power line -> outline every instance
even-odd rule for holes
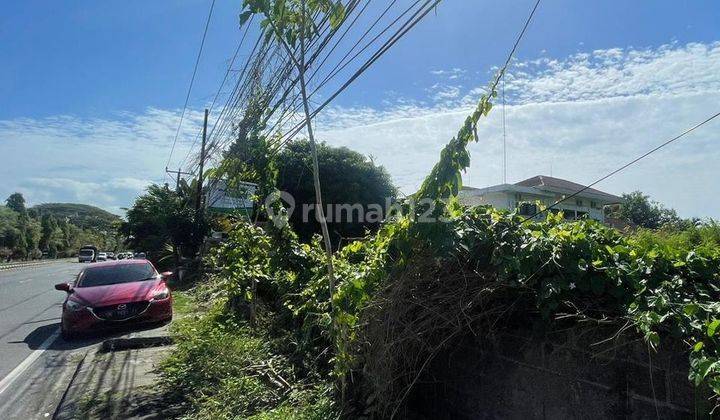
[[[502,83],[502,106],[501,110],[502,124],[503,153],[503,184],[507,184],[507,155],[506,132],[506,115],[505,84],[505,77],[503,74]]]
[[[198,66],[202,53],[208,29],[214,7],[215,0],[212,0],[211,6],[208,14],[199,50],[198,52],[191,79],[186,96],[180,120],[174,138],[168,160],[165,166],[169,166],[177,141],[187,107],[189,99],[196,75]]]
[[[322,18],[318,26],[321,28],[319,36],[312,40],[309,46],[308,51],[316,44],[320,41],[320,44],[307,61],[307,66],[310,66],[318,58],[322,51],[344,23],[351,17],[360,1],[351,1],[348,5],[345,15],[339,26],[335,29],[331,29],[328,34],[323,36],[330,26],[325,24],[329,22],[327,14]],[[261,123],[266,124],[275,113],[275,112],[286,99],[298,82],[300,78],[296,77],[291,81],[290,86],[285,88],[281,97],[271,108]],[[370,1],[368,0],[365,6],[361,9],[359,13],[346,29],[342,36],[335,43],[334,49],[352,26]],[[283,63],[284,73],[289,73],[294,68],[288,56]],[[278,78],[276,88],[271,88],[272,94],[268,99],[267,104],[271,102],[280,86],[282,80]],[[295,108],[294,107],[284,107],[278,120],[274,125],[278,124],[290,108]],[[299,93],[297,93],[290,103],[296,102],[299,97]],[[317,66],[320,67],[326,61],[324,60]],[[312,79],[312,75],[308,80],[308,82]],[[319,16],[316,13],[315,17]],[[269,131],[272,132],[274,128]]]
[[[254,57],[254,48],[247,61],[242,73],[234,90],[220,115],[218,116],[211,132],[211,136],[214,134],[219,122],[220,126],[218,132],[211,144],[209,150],[211,157],[213,150],[221,148],[218,137],[222,137],[226,130],[230,125],[233,118],[239,114],[238,105],[243,98],[244,92],[249,85],[249,81],[242,83],[247,66],[254,60],[254,68],[258,67],[264,58]],[[276,76],[274,82],[272,79],[268,82],[269,90],[272,94],[268,96],[266,102],[269,103],[276,94],[281,85],[284,75],[289,72],[289,61],[285,60],[280,71],[272,72]],[[318,26],[320,34],[324,33],[328,28],[325,24],[329,22],[328,17],[324,16],[321,20]],[[264,57],[267,53],[269,44],[265,43],[260,54]],[[278,106],[277,104],[267,116],[265,122],[274,113]],[[356,1],[353,1],[348,7],[348,13],[355,7]],[[235,109],[228,113],[228,116],[223,119],[223,115],[231,106]],[[332,36],[333,32],[322,42],[326,42]],[[311,46],[315,44],[320,37],[311,42]],[[257,42],[263,39],[264,30]],[[319,49],[315,54],[319,53],[323,46]],[[314,55],[311,60],[315,59]],[[314,16],[317,17],[319,13]]]
[[[388,12],[396,2],[398,0],[393,0],[382,12],[343,56],[328,73],[325,77],[313,90],[307,98],[311,98],[323,87],[346,67],[350,64],[364,51],[370,46],[401,19],[405,15],[415,7],[422,0],[417,0],[411,5],[401,14],[397,17],[346,62],[345,61],[350,55],[360,44],[372,30]],[[335,45],[315,69],[308,79],[309,83],[319,73],[321,66],[325,63],[344,36],[360,15],[358,14]],[[271,132],[281,124],[281,118],[275,124]],[[298,111],[299,105],[291,107],[294,113]],[[361,13],[366,9],[363,7],[360,12]],[[299,97],[299,92],[293,102]],[[283,136],[287,135],[286,132]],[[369,4],[369,2],[365,6]]]
[[[331,30],[323,38],[323,33],[327,32],[330,27],[328,24],[328,17],[324,15],[319,24],[319,36],[312,41],[310,46],[320,43],[308,61],[308,65],[316,60],[322,51],[337,32],[341,25],[350,18],[360,1],[351,1],[347,7],[347,11],[339,27]],[[231,112],[228,116],[223,119],[222,115],[226,109],[224,108],[223,111],[216,121],[216,125],[222,120],[221,126],[219,130],[213,129],[213,134],[218,131],[209,147],[209,156],[212,156],[214,150],[220,149],[231,139],[225,140],[217,138],[222,137],[230,122],[239,111],[237,105],[243,97],[241,93],[235,100],[235,105],[233,106],[236,110]],[[270,73],[276,75],[275,82],[271,80],[265,89],[269,94],[265,95],[264,103],[270,104],[280,88],[284,79],[282,76],[289,74],[291,68],[289,60],[285,59],[279,71],[270,71]],[[282,96],[275,104],[269,108],[269,112],[266,112],[262,122],[263,126],[274,115],[276,111],[285,100],[297,82],[297,78],[291,81],[290,86],[284,88]],[[285,115],[293,106],[288,107],[283,107],[281,114],[274,125],[276,125],[281,122]],[[357,16],[355,17],[341,37],[335,44],[335,48],[337,44],[357,20]],[[226,105],[227,109],[233,101],[231,97]],[[246,82],[242,87],[243,91],[246,88],[249,82]],[[239,80],[236,90],[240,87],[241,80]],[[291,102],[294,103],[298,98],[293,98]],[[360,10],[361,14],[369,0],[364,7]]]
[[[354,75],[329,98],[318,107],[312,114],[313,117],[328,104],[338,95],[363,72],[381,56],[428,13],[439,4],[441,0],[437,0],[417,18],[415,18],[421,10],[431,2],[427,0],[420,8],[397,32],[386,41],[383,45]],[[497,74],[490,88],[490,92],[495,90],[501,78],[502,78],[514,55],[520,42],[524,36],[535,14],[541,0],[537,0],[534,5],[512,47],[510,52],[501,70]],[[290,133],[290,138],[299,132],[305,126],[303,121],[290,130],[286,135]],[[288,138],[279,143],[281,148],[289,139]],[[410,26],[403,30],[409,24]],[[417,1],[412,5],[417,4]]]
[[[355,23],[363,13],[370,4],[372,0],[367,0],[365,4],[355,17],[352,22],[348,25],[346,27],[339,39],[335,43],[335,44],[326,55],[325,57],[316,68],[312,76],[308,80],[312,79],[312,77],[324,64],[334,51],[340,44],[340,43],[348,33]],[[392,5],[396,0],[393,0]],[[344,18],[347,19],[347,16]]]
[[[356,17],[351,21],[349,25],[334,45],[330,51],[315,69],[315,71],[308,79],[309,83],[318,72],[320,68],[327,60],[329,56],[348,32],[351,26],[357,22],[357,18],[365,9],[366,4],[360,11]],[[281,114],[277,119],[270,130],[270,132],[274,131],[281,123],[288,111],[292,111],[290,115],[297,111],[296,107],[292,105],[297,101],[299,94],[295,94],[295,97],[292,98],[290,106],[283,107]],[[286,90],[278,102],[273,106],[271,111],[267,115],[263,123],[270,119],[280,105],[287,97],[290,92],[297,83],[297,79],[294,79]],[[339,26],[337,29],[328,34],[314,53],[308,63],[309,64],[319,56],[322,50],[327,44],[329,40],[339,30]],[[378,22],[380,18],[386,14],[389,8],[386,8],[384,12],[378,18],[351,49],[350,52],[356,48],[358,44]],[[348,12],[342,21],[344,22],[348,20],[359,2],[353,2],[348,8]],[[341,64],[349,54],[348,52],[340,61]],[[216,149],[218,145],[214,142],[211,146]],[[419,3],[420,0],[416,0],[415,4]],[[317,39],[312,43],[316,43]],[[328,82],[325,79],[324,83]],[[394,0],[391,5],[395,3]]]
[[[245,24],[247,25],[245,30],[240,40],[232,58],[228,66],[227,70],[221,83],[216,93],[210,106],[209,111],[211,113],[218,98],[226,82],[245,39],[251,24],[254,18],[254,14]],[[199,130],[198,134],[195,139],[188,152],[184,159],[181,162],[180,166],[188,159],[201,134],[202,130]]]
[[[420,7],[418,11],[399,28],[367,62],[359,69],[355,73],[350,79],[327,100],[316,109],[311,115],[313,117],[343,91],[358,77],[369,67],[376,61],[391,47],[411,29],[435,7],[442,0],[426,0],[424,5]],[[277,152],[291,137],[304,127],[304,124],[296,126],[295,133],[289,136],[287,132],[283,137],[287,137],[284,142],[279,140],[275,143],[279,143],[277,149],[270,153]],[[327,44],[323,42],[314,55],[317,56],[319,50]],[[427,5],[433,3],[430,7],[424,10]],[[253,161],[251,158],[248,162]],[[419,0],[414,3],[417,4]]]
[[[720,111],[684,131],[676,136],[664,142],[622,166],[605,175],[574,193],[562,199],[555,202],[551,205],[532,216],[526,218],[521,223],[525,222],[554,208],[559,204],[572,198],[589,189],[599,183],[625,169],[643,159],[653,153],[680,139],[700,127],[720,116]]]
[[[416,18],[418,14],[429,2],[424,3],[403,26],[380,47],[376,53],[367,60],[365,64],[358,69],[355,74],[332,95],[328,99],[315,109],[311,115],[313,117],[326,106],[345,89],[371,65],[385,53],[395,43],[424,17],[431,10],[442,0],[437,0],[426,10]],[[490,93],[496,89],[500,79],[504,77],[505,72],[510,63],[534,16],[541,1],[537,0],[534,5],[512,47],[503,66],[496,76],[490,88]],[[282,136],[277,147],[272,153],[276,155],[285,144],[305,126],[305,122],[300,122],[294,127]]]
[[[225,104],[218,115],[212,128],[209,137],[213,137],[217,127],[221,124],[220,130],[222,133],[224,124],[223,116],[228,112],[230,112],[231,104],[236,103],[241,99],[242,93],[247,85],[247,81],[244,85],[243,83],[246,73],[250,65],[255,60],[256,62],[258,58],[255,54],[256,51],[261,44],[263,39],[264,31],[261,31],[241,71],[237,81]],[[262,44],[261,51],[257,54],[266,54],[266,44]],[[215,142],[211,142],[207,151],[211,151],[215,145]],[[212,153],[208,153],[209,157]],[[220,123],[221,119],[223,123]]]
[[[400,20],[404,16],[414,8],[422,0],[417,0],[406,9],[403,13],[398,16],[380,32],[376,35],[363,47],[358,51],[346,62],[344,62],[347,58],[372,30],[377,24],[386,14],[391,7],[395,4],[396,0],[393,0],[388,6],[377,18],[373,23],[347,52],[329,73],[313,91],[311,96],[326,84],[331,79],[346,67],[360,55],[364,51]],[[423,6],[421,6],[420,11]]]
[[[340,94],[384,54],[400,39],[430,12],[442,0],[435,0],[428,8],[427,5],[432,2],[429,0],[422,5],[420,9],[413,14],[380,48],[340,87],[327,99],[322,103],[312,112],[311,117],[314,117]],[[303,120],[282,136],[284,138],[279,143],[275,151],[276,152],[306,126]],[[427,8],[421,13],[425,7]]]

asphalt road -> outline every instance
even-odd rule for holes
[[[71,281],[83,267],[80,263],[63,261],[46,265],[9,270],[0,272],[0,417],[4,419],[17,419],[51,418],[79,364],[93,345],[101,341],[103,337],[90,337],[66,343],[59,335],[59,326],[61,306],[66,294],[53,288],[56,283]]]
[[[62,303],[66,293],[54,290],[54,284],[72,280],[82,266],[78,262],[65,262],[4,271],[0,271],[0,356],[0,378],[4,378],[35,349],[52,334],[59,324]]]

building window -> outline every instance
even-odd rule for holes
[[[581,207],[585,204],[583,204],[583,200],[579,199],[576,199],[576,205]]]
[[[591,201],[590,203],[590,207],[595,209],[599,208],[597,206],[597,204],[595,201]]]
[[[537,212],[537,206],[536,204],[524,202],[525,203],[520,203],[519,206],[518,212],[520,215],[527,216],[534,216]]]

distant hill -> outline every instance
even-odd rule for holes
[[[111,230],[114,222],[121,221],[120,217],[97,207],[83,204],[65,203],[45,203],[31,207],[38,215],[43,214],[50,213],[57,219],[63,219],[67,218],[72,224],[85,229],[102,230]]]

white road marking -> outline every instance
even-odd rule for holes
[[[34,351],[4,378],[0,382],[0,394],[2,394],[33,362],[38,359],[41,354],[57,339],[60,334],[60,329],[59,329],[51,335]]]

